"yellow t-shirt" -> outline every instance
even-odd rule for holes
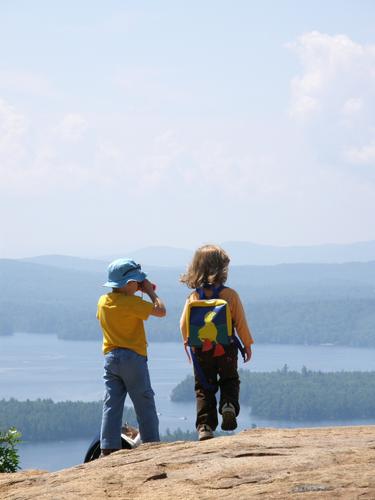
[[[103,353],[105,354],[116,348],[127,348],[132,350],[143,356],[147,356],[147,344],[145,331],[143,321],[147,320],[153,308],[153,304],[136,295],[130,296],[120,293],[116,293],[112,292],[100,297],[98,303],[97,317],[100,323],[103,333]]]
[[[250,329],[248,325],[243,307],[239,296],[237,292],[229,287],[225,287],[219,294],[219,298],[227,301],[228,303],[232,318],[232,322],[238,335],[246,348],[254,343]],[[199,294],[194,290],[187,299],[180,321],[180,327],[183,339],[185,342],[187,339],[186,314],[187,305],[195,300],[199,300]],[[207,294],[207,300],[209,297]]]

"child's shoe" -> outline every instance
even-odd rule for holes
[[[118,449],[101,449],[101,453],[99,458],[103,458],[108,456],[114,452],[119,451]]]
[[[227,431],[232,431],[236,429],[237,427],[236,414],[235,409],[233,404],[229,403],[225,403],[222,408],[222,424],[221,426],[222,430]]]
[[[198,427],[198,437],[199,441],[201,441],[213,438],[214,436],[214,434],[210,426],[206,424],[203,424]]]

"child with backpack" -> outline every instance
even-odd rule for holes
[[[197,411],[196,426],[200,441],[213,438],[213,433],[218,424],[216,393],[220,387],[219,412],[222,416],[221,428],[226,431],[234,430],[237,426],[236,418],[240,412],[239,397],[239,378],[237,366],[238,350],[242,351],[244,362],[250,362],[252,337],[239,296],[235,290],[225,286],[230,258],[223,249],[215,245],[204,245],[197,250],[187,270],[180,280],[190,288],[195,289],[187,298],[180,322],[180,326],[186,351],[189,347],[193,362],[194,370]]]

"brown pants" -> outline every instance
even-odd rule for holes
[[[194,369],[197,412],[196,425],[197,429],[201,424],[208,424],[214,431],[218,424],[216,393],[220,387],[219,413],[221,413],[222,408],[225,403],[233,403],[237,416],[240,410],[239,399],[239,386],[240,382],[237,367],[238,348],[233,344],[225,346],[225,354],[218,357],[213,357],[213,349],[209,351],[204,352],[200,349],[195,349],[195,356],[205,376],[207,382],[211,385],[215,386],[215,389],[211,390],[204,387],[198,373]]]

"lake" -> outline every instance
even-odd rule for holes
[[[101,399],[103,391],[102,378],[103,359],[100,341],[63,341],[52,335],[41,335],[20,333],[10,337],[0,337],[0,399],[13,397],[21,400],[43,398],[50,398],[55,401],[68,400],[92,401]],[[330,371],[350,370],[354,371],[375,370],[375,349],[327,346],[275,345],[255,345],[253,349],[253,360],[247,364],[239,363],[243,369],[255,371],[270,371],[282,368],[285,363],[291,369],[301,370],[303,366],[313,370]],[[167,429],[194,429],[195,407],[193,403],[174,403],[170,401],[170,393],[174,386],[193,371],[188,361],[181,343],[150,343],[149,348],[149,365],[152,383],[156,396],[156,403],[159,416],[161,434]],[[23,468],[40,468],[50,470],[55,470],[81,463],[90,440],[75,440],[62,442],[24,443],[20,445],[21,464]],[[300,422],[262,420],[250,415],[250,408],[242,407],[239,419],[239,429],[249,428],[253,425],[260,427],[286,427],[301,426]],[[368,423],[375,423],[375,420],[344,422],[304,422],[304,426],[338,425]],[[130,407],[130,399],[127,403]]]

